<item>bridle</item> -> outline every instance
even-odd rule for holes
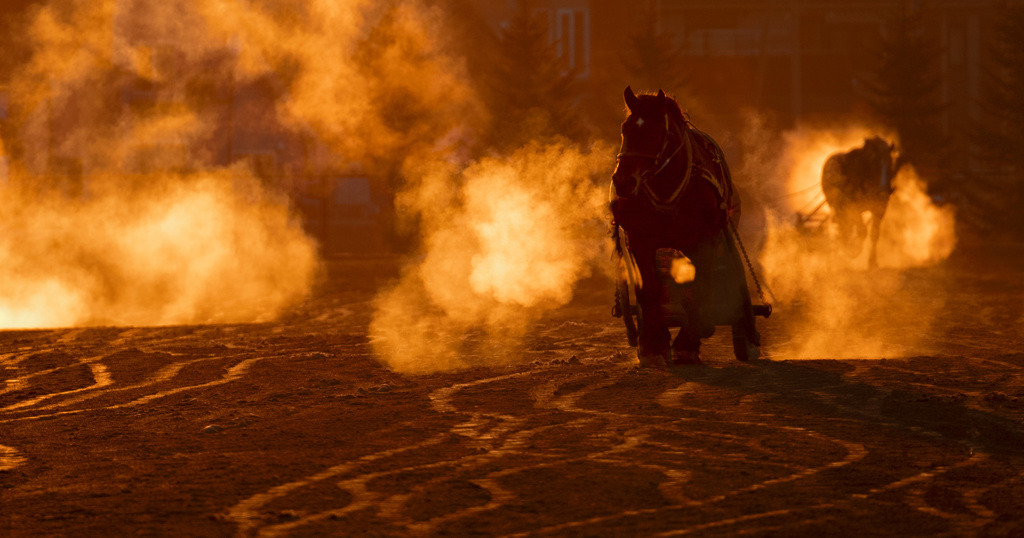
[[[633,196],[637,195],[642,187],[646,188],[653,201],[665,203],[658,198],[648,185],[648,181],[664,171],[677,155],[685,148],[688,162],[692,160],[692,149],[688,138],[683,130],[686,122],[681,126],[671,122],[668,112],[664,113],[664,123],[665,127],[662,145],[659,151],[655,153],[625,150],[616,155],[616,164],[620,163],[622,158],[633,158],[650,160],[651,165],[638,174],[633,174],[636,181],[633,191]],[[673,202],[680,194],[688,179],[689,171],[688,169],[685,177],[667,203]],[[627,148],[624,137],[623,142],[623,149]],[[677,143],[672,147],[673,138]]]

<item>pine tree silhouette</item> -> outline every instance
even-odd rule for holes
[[[484,84],[493,119],[491,140],[493,145],[502,148],[515,147],[531,140],[561,136],[578,141],[582,141],[586,134],[577,109],[577,75],[558,54],[554,44],[550,41],[547,19],[536,15],[530,2],[520,2],[513,17],[499,36],[498,51]]]
[[[661,89],[676,95],[685,93],[689,80],[683,65],[683,53],[680,47],[675,43],[673,34],[659,30],[657,12],[648,7],[643,13],[634,29],[628,36],[628,48],[621,54],[620,59],[632,84],[636,89],[654,91]]]
[[[991,60],[984,72],[981,107],[985,113],[984,120],[975,126],[976,155],[981,159],[988,173],[976,178],[971,200],[983,208],[989,224],[1003,227],[1007,226],[1019,236],[1024,236],[1024,215],[1018,209],[1024,201],[1024,94],[1021,90],[1024,86],[1024,4],[1004,4],[999,11],[989,50]]]
[[[939,116],[946,106],[941,101],[941,77],[937,71],[938,48],[925,30],[923,12],[905,2],[889,14],[874,53],[876,64],[874,71],[864,84],[866,100],[883,122],[898,134],[901,156],[921,172],[928,170],[933,177],[928,178],[934,183],[943,181],[937,174],[944,170],[942,156],[948,143],[939,126]]]

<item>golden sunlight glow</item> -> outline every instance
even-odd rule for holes
[[[670,269],[670,274],[674,282],[678,284],[683,284],[694,281],[696,274],[696,269],[690,259],[684,256],[673,258]]]
[[[20,162],[12,164],[12,188],[2,193],[6,211],[0,223],[25,234],[4,237],[1,266],[8,278],[0,293],[0,327],[106,324],[153,324],[267,320],[310,292],[317,263],[314,246],[293,219],[281,190],[292,177],[256,180],[245,167],[224,168],[238,150],[229,139],[227,152],[208,148],[210,140],[221,142],[235,131],[230,123],[260,113],[279,130],[303,136],[308,165],[329,168],[376,161],[403,163],[405,156],[428,150],[442,163],[460,149],[460,141],[487,119],[469,85],[461,59],[445,53],[440,11],[416,0],[379,4],[368,0],[289,2],[274,0],[101,0],[39,7],[27,32],[34,46],[31,58],[11,82],[10,96],[23,110],[17,134],[24,149]],[[513,263],[497,251],[480,251],[472,287],[501,296],[491,280],[514,281],[500,269]],[[471,230],[491,242],[516,216],[497,213]],[[273,101],[250,104],[235,99],[246,85],[258,85]],[[564,278],[575,262],[551,261],[546,278]],[[565,300],[542,283],[521,292]],[[435,228],[431,241],[444,241],[444,232]],[[140,96],[139,111],[126,97]],[[52,164],[70,161],[67,171]]]
[[[900,171],[894,183],[895,191],[889,202],[882,225],[878,246],[878,264],[883,267],[899,268],[918,267],[932,265],[949,257],[956,244],[954,213],[952,207],[936,207],[926,192],[927,186],[912,167],[907,166]]]
[[[187,92],[197,73],[233,83],[236,69],[202,70],[204,55],[215,53],[235,62],[261,62],[252,54],[242,55],[238,37],[219,32],[200,4],[182,1],[102,0],[68,5],[41,5],[26,31],[33,44],[32,55],[10,82],[10,100],[18,104],[17,135],[22,157],[9,165],[8,182],[0,191],[0,226],[9,231],[0,240],[0,328],[106,325],[148,325],[268,321],[310,293],[318,265],[315,245],[303,232],[278,188],[255,178],[247,166],[210,165],[205,141],[224,123],[219,109],[192,108]],[[224,20],[245,21],[246,2],[221,2]],[[135,92],[143,94],[143,110],[135,111],[125,98]],[[53,166],[62,162],[75,163],[69,167]]]
[[[408,150],[409,146],[439,139],[437,134],[486,118],[467,82],[463,61],[443,52],[438,11],[413,0],[379,6],[368,0],[316,0],[302,4],[303,10],[292,2],[278,7],[274,1],[242,8],[237,0],[202,0],[198,5],[212,35],[220,41],[232,43],[238,52],[237,77],[247,79],[276,74],[282,68],[295,70],[288,98],[279,104],[278,115],[292,126],[311,127],[338,152],[362,158],[394,158],[396,151]],[[394,118],[396,109],[420,114],[414,122]],[[287,8],[287,17],[277,12]]]
[[[613,150],[599,146],[584,152],[559,143],[527,145],[511,155],[467,162],[466,146],[485,129],[490,118],[475,93],[462,58],[449,52],[440,11],[425,1],[313,0],[298,3],[281,0],[98,0],[39,7],[27,31],[34,45],[32,55],[10,84],[10,98],[17,106],[17,162],[10,162],[9,184],[0,188],[0,224],[9,230],[0,240],[0,328],[253,321],[271,319],[310,293],[318,264],[315,247],[290,212],[286,185],[313,167],[335,170],[356,165],[395,171],[396,213],[422,232],[421,252],[404,268],[400,280],[379,295],[370,331],[377,355],[396,372],[423,372],[516,360],[517,339],[542,313],[571,300],[574,285],[600,267],[612,271],[605,233],[606,180]],[[821,167],[830,153],[855,147],[875,131],[867,128],[815,129],[802,127],[783,134],[780,149],[757,139],[762,155],[745,175],[763,178],[754,199],[782,199],[769,209],[771,225],[761,259],[766,279],[782,302],[804,302],[808,313],[810,341],[836,343],[835,332],[871,344],[849,326],[847,313],[873,296],[861,284],[863,268],[793,230],[793,214],[813,209],[821,200]],[[900,172],[879,243],[879,264],[890,269],[926,266],[947,258],[955,245],[953,214],[927,197],[926,181],[908,169]],[[290,135],[302,162],[269,179],[235,162],[266,149],[234,148],[231,121],[251,115],[273,126],[275,143]],[[237,105],[241,88],[257,88],[273,97]],[[678,261],[676,281],[692,279],[692,268]],[[870,278],[872,286],[898,285],[898,279]],[[210,148],[227,139],[229,148]]]
[[[803,127],[783,133],[783,153],[785,157],[779,159],[779,172],[785,180],[781,183],[787,208],[791,213],[801,212],[806,214],[815,209],[824,199],[824,194],[821,189],[821,179],[822,169],[827,158],[834,153],[848,150],[861,145],[866,137],[873,136],[876,132],[865,127],[850,126],[838,129],[817,130]],[[827,214],[829,210],[827,203],[821,209]]]
[[[0,227],[17,232],[0,238],[0,321],[1,328],[28,328],[97,325],[154,325],[266,321],[308,294],[317,266],[315,249],[280,200],[261,191],[244,170],[230,170],[156,182],[154,186],[127,195],[114,188],[97,188],[89,200],[79,201],[53,196],[44,201],[34,193],[7,188],[0,192]]]
[[[485,159],[459,171],[447,163],[420,162],[419,180],[410,185],[399,200],[405,210],[422,217],[424,253],[420,261],[407,267],[400,282],[378,299],[378,309],[370,330],[377,351],[392,369],[403,372],[423,372],[516,360],[516,339],[542,312],[570,301],[574,284],[591,273],[595,264],[607,265],[610,254],[602,242],[606,187],[590,180],[595,172],[607,172],[608,148],[597,148],[586,154],[558,144],[527,146],[507,159]],[[478,341],[468,338],[479,332]]]
[[[793,225],[795,211],[809,211],[823,199],[820,185],[823,163],[833,153],[859,147],[866,136],[878,134],[891,140],[891,136],[864,128],[826,130],[800,128],[783,134],[784,146],[776,161],[761,163],[766,177],[775,182],[784,202],[770,211],[765,245],[759,258],[765,279],[777,301],[801,314],[793,333],[800,335],[786,351],[786,358],[871,358],[904,356],[911,348],[920,351],[925,344],[928,324],[941,309],[942,297],[923,299],[912,307],[892,300],[904,284],[901,270],[937,264],[950,256],[956,243],[953,212],[950,208],[937,206],[928,195],[925,181],[908,165],[903,167],[894,179],[895,192],[890,200],[880,228],[877,269],[868,269],[866,248],[857,256],[850,258],[836,245],[827,228],[799,229]]]

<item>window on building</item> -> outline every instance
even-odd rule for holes
[[[589,12],[584,9],[561,9],[556,12],[557,24],[553,27],[554,32],[553,39],[557,45],[560,56],[565,60],[567,69],[575,69],[581,78],[589,75],[590,57]]]
[[[590,22],[588,9],[564,9],[534,9],[534,15],[547,23],[550,42],[554,44],[557,52],[564,62],[566,70],[574,69],[581,78],[589,76],[590,60]]]

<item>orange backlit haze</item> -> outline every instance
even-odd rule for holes
[[[201,173],[192,177],[168,179],[128,195],[114,186],[96,190],[88,200],[69,200],[55,195],[45,199],[10,188],[0,190],[0,223],[8,232],[0,241],[0,327],[17,328],[93,325],[160,325],[193,323],[266,321],[307,294],[316,272],[315,248],[287,212],[287,204],[263,191],[243,169]]]
[[[891,135],[861,127],[845,129],[822,129],[800,128],[781,134],[781,150],[775,159],[760,164],[769,184],[763,188],[776,203],[768,206],[767,234],[759,260],[771,293],[781,306],[797,310],[805,319],[796,332],[801,337],[790,343],[785,352],[786,358],[844,358],[902,356],[916,344],[922,345],[930,319],[941,309],[943,297],[933,297],[914,305],[891,304],[890,298],[906,283],[904,271],[941,262],[951,254],[956,242],[953,210],[936,205],[927,194],[926,183],[910,165],[904,166],[893,180],[895,188],[880,228],[877,269],[867,269],[867,244],[857,257],[846,257],[836,248],[828,220],[819,220],[801,232],[795,225],[797,211],[807,215],[825,199],[820,186],[822,166],[829,155],[861,146],[865,137],[877,134],[892,140]],[[827,216],[829,209],[826,203],[819,211]],[[901,341],[901,345],[892,345],[893,338]]]
[[[397,214],[422,234],[422,252],[409,261],[400,281],[382,294],[371,332],[380,358],[397,371],[424,371],[465,366],[477,359],[459,357],[457,346],[477,331],[509,340],[541,312],[570,300],[574,283],[592,272],[595,258],[607,265],[604,208],[612,148],[583,151],[558,142],[530,144],[510,154],[468,161],[466,147],[490,119],[473,90],[460,56],[450,53],[439,10],[414,0],[379,5],[368,0],[292,2],[106,0],[79,5],[42,7],[32,18],[33,57],[12,87],[12,101],[27,104],[20,134],[27,148],[11,183],[28,185],[53,155],[75,156],[82,165],[81,177],[58,174],[53,185],[8,190],[3,203],[18,210],[7,225],[27,230],[23,240],[6,242],[6,269],[11,275],[1,312],[8,327],[98,324],[155,324],[269,320],[311,292],[318,266],[315,244],[301,232],[284,193],[301,169],[268,180],[246,164],[223,165],[214,148],[232,133],[267,124],[304,137],[308,165],[398,168],[404,185],[397,187]],[[225,105],[239,88],[258,84],[278,97],[269,106]],[[117,101],[127,83],[131,91],[152,92],[152,103],[139,113]]]
[[[591,180],[593,175],[608,171],[609,148],[599,147],[585,153],[560,144],[526,146],[508,158],[483,159],[462,169],[436,162],[418,163],[414,181],[399,199],[405,209],[422,220],[424,250],[420,258],[406,267],[398,284],[378,298],[378,310],[370,331],[379,354],[394,370],[417,373],[474,366],[503,364],[522,359],[517,340],[544,311],[565,304],[572,298],[574,284],[594,270],[594,264],[608,265],[609,256],[603,236],[607,187]]]
[[[215,154],[226,139],[271,124],[306,137],[306,166],[341,167],[364,161],[399,158],[419,144],[434,148],[440,157],[458,150],[459,137],[450,134],[485,119],[465,83],[460,61],[439,51],[437,12],[414,0],[381,6],[368,1],[311,1],[298,8],[291,2],[105,0],[85,3],[54,2],[33,12],[26,32],[34,54],[11,82],[11,101],[23,106],[17,133],[25,149],[11,166],[10,187],[0,194],[5,209],[0,224],[19,233],[5,233],[1,265],[7,276],[0,290],[0,326],[9,328],[115,324],[140,325],[269,320],[310,293],[319,264],[314,242],[304,235],[284,191],[303,170],[295,169],[267,181],[243,162],[227,163]],[[251,107],[233,95],[248,84],[279,95],[270,106]],[[144,110],[136,111],[119,99],[134,92],[148,96]],[[77,173],[53,167],[51,163],[70,158],[80,166]]]
[[[406,263],[400,280],[380,294],[370,332],[379,358],[395,370],[421,372],[511,360],[517,336],[546,310],[568,302],[579,279],[610,265],[604,228],[607,179],[615,150],[599,145],[584,149],[550,140],[482,158],[467,150],[491,121],[461,59],[447,40],[441,13],[423,1],[407,0],[382,5],[368,0],[307,2],[214,0],[105,0],[85,3],[58,2],[35,11],[27,32],[34,45],[32,56],[10,85],[11,101],[20,105],[18,136],[23,150],[10,162],[9,183],[0,194],[0,224],[12,231],[2,241],[5,282],[0,288],[0,327],[236,322],[270,320],[311,293],[319,265],[315,244],[299,226],[288,192],[313,168],[364,166],[395,170],[396,214],[421,235],[420,251]],[[763,207],[767,228],[759,230],[764,278],[780,303],[802,303],[811,325],[830,331],[820,341],[837,342],[834,334],[854,335],[840,356],[858,355],[873,339],[859,336],[841,312],[866,295],[850,282],[863,277],[867,258],[843,259],[793,229],[794,214],[814,208],[820,199],[821,166],[830,153],[855,147],[869,134],[883,134],[868,128],[819,129],[803,127],[782,133],[745,132],[763,152],[743,171],[758,202],[744,207],[748,215]],[[897,187],[881,229],[878,260],[886,275],[942,261],[955,247],[953,214],[927,197],[927,180],[906,167],[895,180]],[[267,124],[297,141],[303,161],[270,178],[217,144]],[[274,97],[271,103],[234,103],[235,88],[258,86]],[[125,93],[144,92],[149,100],[140,112],[120,100]],[[78,168],[54,166],[72,156]],[[883,292],[885,277],[871,277]]]
[[[125,2],[105,1],[70,4],[56,2],[33,11],[26,31],[34,53],[10,83],[11,101],[20,105],[16,133],[23,152],[11,162],[6,185],[0,189],[0,224],[6,231],[0,243],[0,328],[100,325],[153,325],[266,321],[309,294],[318,268],[315,244],[307,238],[278,187],[258,180],[246,164],[214,164],[206,147],[216,125],[215,119],[185,96],[204,56],[229,46],[210,33],[201,15],[183,2]],[[153,105],[144,112],[134,112],[119,100],[137,80],[149,81]],[[230,78],[231,70],[211,76]],[[60,167],[60,162],[75,162],[74,167]]]

